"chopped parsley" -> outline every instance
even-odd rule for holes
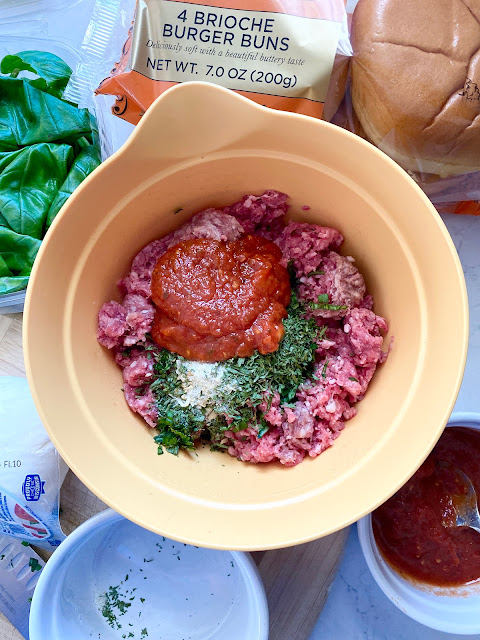
[[[298,300],[293,289],[286,317],[283,322],[284,336],[275,352],[263,355],[258,352],[249,357],[236,357],[218,364],[217,372],[221,377],[221,384],[204,407],[186,403],[182,400],[184,391],[181,378],[188,362],[182,357],[148,343],[146,348],[152,356],[155,377],[150,387],[155,396],[158,416],[156,441],[159,455],[165,451],[176,455],[181,449],[194,450],[195,441],[200,437],[215,450],[225,450],[229,444],[224,431],[241,431],[251,426],[256,429],[258,438],[263,437],[271,427],[264,417],[277,393],[280,398],[280,405],[292,403],[299,387],[306,379],[312,377],[317,343],[325,334],[327,327],[319,327],[314,318],[306,318],[308,307]],[[135,390],[138,395],[143,395],[144,391],[140,388]],[[262,404],[266,402],[266,410],[258,409]]]
[[[343,310],[347,309],[347,305],[338,305],[330,304],[328,294],[318,294],[318,303],[310,302],[310,308],[314,310],[319,309],[335,311]]]
[[[330,360],[326,359],[322,370],[322,378],[326,378],[327,369],[329,361]]]
[[[318,275],[323,275],[326,273],[322,270],[315,270],[317,271],[313,271],[307,274],[307,277],[312,277]]]
[[[42,567],[36,558],[30,558],[29,561],[29,566],[32,572],[38,571],[42,569]]]
[[[269,430],[269,426],[267,422],[262,417],[261,421],[261,425],[258,430],[258,438],[262,438],[268,431]]]
[[[122,599],[126,595],[119,593],[119,587],[118,585],[114,587],[110,586],[108,590],[104,595],[104,603],[101,611],[103,616],[105,617],[109,625],[113,629],[120,629],[122,625],[118,622],[117,617],[124,616],[132,602],[128,602]]]
[[[353,377],[351,377],[347,378],[351,381],[355,382],[359,382],[357,378]]]

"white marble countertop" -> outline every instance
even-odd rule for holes
[[[430,629],[409,618],[390,602],[374,581],[361,552],[355,525],[351,531],[343,559],[324,609],[311,636],[311,640],[457,640],[463,638],[480,638],[480,635],[468,636],[448,634]],[[448,215],[443,218],[458,251],[464,271],[468,290],[470,314],[470,333],[467,363],[463,381],[455,407],[455,411],[480,411],[480,217],[458,216]],[[445,313],[448,313],[448,302],[446,297]]]
[[[349,539],[340,569],[332,586],[329,598],[312,634],[311,640],[451,640],[470,637],[480,638],[480,636],[461,636],[441,633],[427,628],[413,621],[394,606],[379,589],[369,571],[361,553],[356,528],[352,527]],[[471,411],[480,410],[480,217],[456,216],[444,216],[444,220],[458,250],[465,274],[468,289],[470,312],[470,335],[468,357],[464,378],[455,409],[461,411]],[[77,46],[85,29],[89,13],[88,7],[93,4],[93,0],[73,0],[69,8],[52,14],[47,22],[48,35]],[[120,122],[117,126],[117,139],[128,136],[129,126]],[[444,311],[448,314],[448,295]]]

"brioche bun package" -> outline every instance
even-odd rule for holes
[[[91,61],[78,69],[69,89],[71,97],[81,101],[85,86],[95,89],[95,94],[115,96],[113,113],[135,125],[153,101],[167,89],[175,84],[191,81],[211,82],[233,90],[266,106],[321,118],[339,41],[346,32],[345,0],[218,0],[181,2],[176,0],[138,0],[131,11],[133,19],[127,29],[121,28],[122,12],[132,5],[131,0],[111,0],[108,4],[99,0],[84,42],[84,48]],[[108,60],[112,50],[117,54],[112,68],[105,69],[98,53],[104,51]]]
[[[266,106],[322,118],[355,133],[380,148],[405,169],[422,188],[440,212],[480,214],[480,0],[286,0],[209,0],[208,5],[199,0],[111,0],[107,3],[97,0],[93,16],[84,38],[82,62],[67,87],[66,95],[81,105],[94,95],[111,98],[113,113],[135,125],[155,99],[174,84],[196,80],[220,84]]]

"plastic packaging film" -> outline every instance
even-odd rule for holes
[[[67,90],[73,100],[89,102],[94,89],[99,94],[115,96],[114,114],[135,124],[157,96],[176,83],[198,79],[223,85],[267,106],[323,118],[359,134],[383,150],[408,171],[441,212],[480,213],[480,6],[473,0],[401,0],[347,0],[305,0],[217,0],[204,6],[201,1],[137,0],[110,0],[97,3],[83,46],[83,59]],[[432,13],[433,4],[439,9]]]
[[[336,95],[344,97],[328,108],[327,119],[365,138],[380,148],[407,170],[441,212],[480,214],[480,4],[475,0],[360,0],[348,4],[351,54],[344,57],[337,72]]]
[[[35,166],[33,160],[45,157],[47,146],[38,146],[52,141],[52,129],[37,127],[35,123],[41,120],[41,100],[35,101],[36,117],[31,116],[29,122],[31,129],[37,131],[16,162],[11,165],[9,160],[15,158],[14,149],[5,138],[16,129],[14,114],[22,111],[24,102],[15,103],[13,93],[7,95],[3,86],[5,107],[2,118],[3,132],[2,141],[3,161],[1,169],[0,206],[3,215],[8,207],[10,213],[0,228],[0,265],[0,314],[22,312],[24,304],[26,291],[25,286],[34,257],[34,252],[50,221],[45,220],[41,234],[31,234],[28,225],[24,228],[21,223],[24,210],[29,218],[33,214],[38,222],[43,214],[42,203],[45,210],[48,206],[47,199],[57,213],[66,195],[98,161],[98,155],[89,149],[82,154],[80,144],[75,147],[67,158],[65,166],[66,174],[54,167],[48,172],[49,186],[56,184],[57,189],[41,188],[35,190],[41,183],[42,171],[25,172],[21,189],[14,190],[15,171],[23,164],[23,171],[26,165],[25,159],[31,151],[33,159],[29,166]],[[44,63],[51,54],[50,60],[60,59],[59,65],[53,62],[52,73],[63,69],[63,62],[71,69],[77,69],[83,60],[80,46],[83,36],[82,32],[65,39],[52,28],[63,10],[73,4],[67,0],[0,0],[0,59],[2,63],[1,82],[36,82],[38,87],[45,87],[54,77],[40,79],[41,73],[49,73],[49,67]],[[97,149],[99,141],[103,159],[112,153],[114,127],[108,126],[114,119],[103,96],[103,102],[90,100],[89,109],[97,118],[97,125],[92,122],[93,130],[92,139]],[[27,57],[34,69],[34,73],[22,62],[24,68],[17,71],[9,67],[9,61],[20,53]],[[88,12],[93,4],[92,0],[74,0]],[[41,195],[36,200],[33,194],[39,191]],[[55,109],[55,119],[59,118],[59,110]],[[72,148],[73,139],[66,141]],[[17,116],[21,122],[23,116]]]
[[[68,469],[51,442],[41,422],[33,402],[26,379],[14,377],[0,377],[0,533],[49,549],[56,548],[65,537],[59,524],[59,491]]]
[[[234,90],[266,106],[321,117],[339,40],[346,29],[345,0],[241,0],[216,0],[206,5],[197,0],[193,2],[178,2],[170,0],[138,0],[134,20],[127,31],[120,29],[121,17],[111,22],[110,29],[96,28],[100,21],[100,7],[84,46],[92,62],[98,51],[109,51],[115,46],[118,62],[101,77],[85,65],[72,80],[69,95],[81,100],[86,95],[85,88],[97,88],[97,93],[117,96],[114,113],[135,125],[155,98],[174,84],[193,80],[212,82]],[[120,0],[111,0],[111,16],[127,3]],[[108,22],[103,2],[102,21]],[[92,77],[96,78],[99,87],[92,86]]]

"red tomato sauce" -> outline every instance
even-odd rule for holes
[[[159,345],[188,359],[212,362],[225,360],[235,356],[248,357],[257,349],[262,355],[275,351],[284,335],[282,320],[287,315],[286,308],[290,300],[290,282],[288,272],[280,263],[282,255],[277,245],[259,236],[245,236],[238,240],[230,242],[202,239],[183,241],[168,250],[157,262],[152,279],[152,298],[157,308],[151,333],[153,340]]]
[[[465,491],[465,486],[448,463],[456,466],[469,477],[478,495],[480,495],[480,431],[463,427],[449,427],[444,432],[431,454],[413,477],[391,498],[371,514],[373,530],[378,547],[387,561],[401,573],[419,581],[439,586],[458,586],[480,578],[480,533],[466,527],[447,527],[442,523],[455,522],[454,504]]]

